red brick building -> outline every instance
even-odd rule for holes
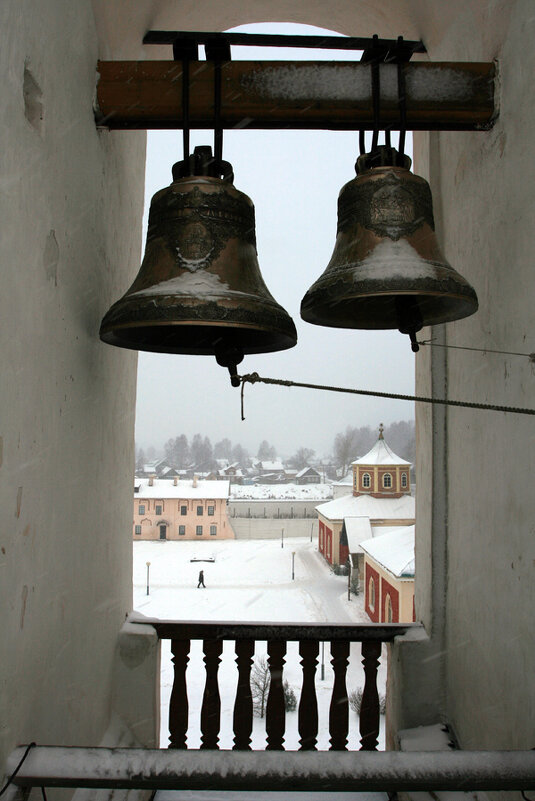
[[[410,463],[395,454],[385,442],[381,424],[377,442],[366,455],[352,463],[353,483],[351,493],[316,507],[319,523],[319,551],[331,565],[345,564],[350,552],[359,554],[359,570],[362,579],[363,559],[358,537],[367,538],[390,532],[395,527],[404,527],[415,523],[415,502],[410,493]],[[358,519],[359,525],[351,525],[349,521]],[[351,531],[356,531],[355,535],[351,538]]]
[[[365,609],[372,622],[383,623],[412,622],[414,618],[414,546],[415,526],[397,529],[385,535],[363,541],[361,545],[364,555],[364,575]]]

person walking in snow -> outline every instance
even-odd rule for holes
[[[200,588],[201,586],[204,588],[205,588],[204,579],[204,574],[203,570],[200,570],[199,575],[197,588]]]

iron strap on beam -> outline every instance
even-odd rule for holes
[[[289,129],[374,130],[371,64],[360,62],[293,61],[226,61],[222,63],[221,122],[224,129]],[[408,130],[486,130],[492,127],[496,114],[494,98],[496,71],[494,63],[445,63],[410,62],[402,64],[406,95],[406,126]],[[183,64],[179,61],[99,61],[98,68],[96,119],[99,126],[111,129],[181,129],[183,122],[182,93]],[[189,126],[193,129],[213,129],[215,67],[212,61],[189,61],[190,85]],[[400,126],[397,64],[380,63],[380,120],[383,129],[398,130]]]
[[[30,752],[12,782],[18,788],[37,786],[142,789],[197,790],[348,791],[535,790],[535,751],[360,752],[356,753],[340,751],[320,752],[178,750],[123,748],[96,748],[35,746]],[[12,773],[26,750],[19,746],[8,758],[7,773]]]
[[[423,42],[400,39],[384,39],[365,37],[290,35],[207,32],[175,31],[162,31],[154,30],[146,33],[143,39],[143,45],[172,45],[178,40],[188,40],[198,45],[203,45],[224,42],[230,46],[278,47],[356,51],[365,51],[371,48],[379,48],[385,51],[395,51],[401,47],[409,54],[427,52]]]

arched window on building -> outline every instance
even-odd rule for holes
[[[372,612],[375,611],[376,594],[375,589],[375,582],[373,577],[370,577],[368,587],[368,598],[369,606]]]
[[[401,476],[401,487],[403,488],[407,488],[408,484],[407,474],[406,473],[402,473]]]
[[[389,473],[385,473],[383,476],[383,487],[386,488],[391,488],[392,486],[392,475]]]
[[[385,601],[385,623],[392,623],[393,617],[393,611],[391,599],[390,594],[387,594]]]
[[[363,474],[362,483],[364,488],[370,488],[371,484],[371,477],[369,473],[365,473]]]

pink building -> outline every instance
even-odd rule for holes
[[[229,492],[229,481],[207,481],[199,480],[195,477],[191,480],[167,480],[151,478],[135,478],[133,533],[134,540],[165,540],[231,538],[235,536],[227,514],[227,507]]]

